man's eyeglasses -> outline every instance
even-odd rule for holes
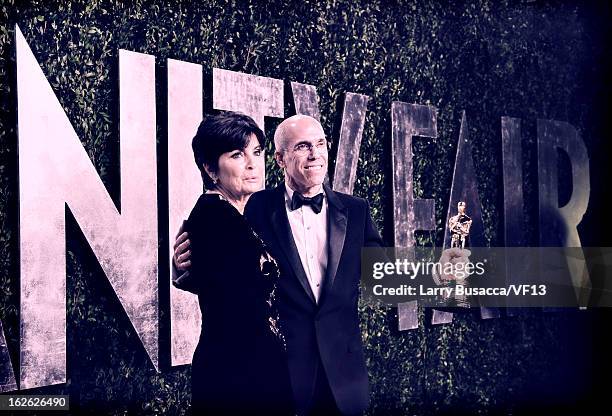
[[[322,139],[314,143],[302,142],[297,144],[293,147],[293,151],[298,154],[304,155],[310,153],[314,149],[321,151],[328,151],[330,144],[326,139]]]

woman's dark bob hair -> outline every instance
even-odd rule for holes
[[[192,141],[192,147],[194,154],[195,161],[201,173],[205,189],[215,189],[215,184],[206,172],[203,165],[205,165],[214,173],[218,173],[218,165],[219,157],[224,153],[236,150],[244,150],[248,144],[250,136],[254,134],[263,150],[265,146],[265,135],[252,118],[246,115],[235,112],[223,112],[216,115],[206,116],[199,126],[195,136]]]

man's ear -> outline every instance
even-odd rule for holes
[[[275,150],[274,157],[277,163],[280,168],[284,168],[285,167],[285,163],[283,159],[283,155],[282,152],[276,151]]]

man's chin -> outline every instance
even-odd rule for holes
[[[310,186],[315,186],[320,185],[324,182],[325,174],[324,172],[318,172],[311,175],[307,175],[306,178],[308,182],[308,183],[313,184]]]
[[[314,188],[322,185],[324,180],[324,178],[317,178],[317,180],[313,180],[309,181],[308,189],[309,188]]]

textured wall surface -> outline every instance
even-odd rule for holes
[[[211,111],[213,67],[285,80],[285,116],[294,112],[290,81],[317,87],[321,121],[333,143],[330,160],[335,160],[346,92],[369,96],[353,193],[369,200],[377,225],[390,245],[394,241],[391,103],[397,101],[437,107],[437,137],[413,139],[414,198],[435,200],[436,231],[416,233],[418,244],[442,244],[462,111],[466,112],[484,224],[484,240],[491,245],[503,244],[502,115],[521,119],[525,237],[530,245],[538,244],[536,119],[552,119],[571,123],[583,138],[591,159],[591,201],[579,231],[583,246],[611,245],[608,235],[598,228],[605,175],[596,174],[607,162],[604,149],[606,107],[601,105],[609,92],[602,83],[607,69],[604,52],[608,8],[564,2],[474,0],[449,7],[434,1],[206,1],[0,1],[0,316],[13,367],[18,372],[19,318],[18,196],[15,28],[18,24],[116,206],[120,200],[119,156],[119,48],[156,56],[158,199],[167,202],[167,58],[203,65],[204,111]],[[553,405],[563,409],[581,403],[593,387],[592,376],[595,324],[604,320],[595,311],[552,313],[529,311],[508,318],[480,320],[480,314],[456,314],[451,324],[431,325],[431,310],[419,310],[419,328],[399,332],[397,310],[362,304],[362,326],[372,387],[370,414],[440,414],[444,413],[515,414],[538,405]],[[160,373],[156,372],[73,217],[67,212],[67,384],[45,388],[44,393],[71,394],[71,408],[109,414],[166,412],[183,415],[189,404],[189,367],[169,367],[169,292],[160,287]],[[162,202],[159,214],[160,265],[168,264],[168,211]],[[280,181],[268,148],[267,186]],[[560,169],[560,201],[568,197],[568,177]],[[267,118],[266,131],[270,138],[279,119]],[[162,283],[169,278],[160,267]]]

